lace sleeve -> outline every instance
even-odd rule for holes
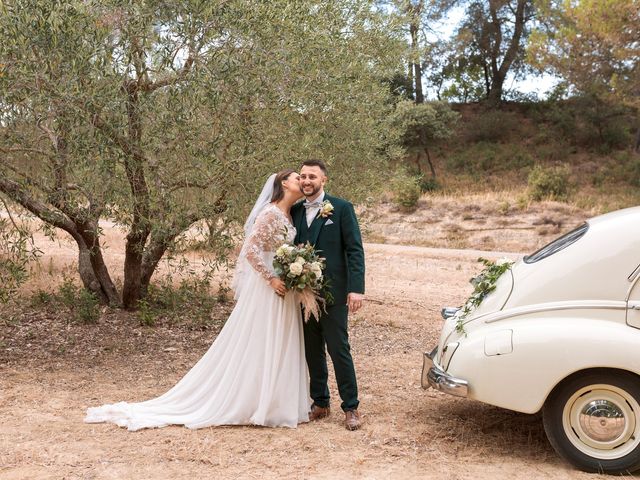
[[[272,209],[266,209],[257,218],[252,231],[246,242],[245,251],[247,261],[251,266],[255,270],[267,281],[276,276],[271,267],[264,262],[264,252],[272,252],[286,241],[286,228],[281,216],[277,212]]]

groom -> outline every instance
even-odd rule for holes
[[[297,230],[295,244],[310,242],[326,260],[325,276],[330,281],[329,289],[334,301],[326,306],[326,312],[322,312],[319,319],[311,318],[304,325],[304,333],[306,356],[310,377],[310,394],[313,400],[309,420],[317,420],[328,416],[330,399],[327,381],[328,373],[325,350],[325,343],[333,363],[340,396],[342,400],[341,407],[345,413],[345,425],[348,430],[357,430],[361,425],[361,419],[357,409],[359,405],[355,372],[348,342],[348,312],[355,313],[362,305],[364,298],[364,255],[359,227],[352,204],[342,199],[327,195],[323,190],[327,179],[327,168],[321,160],[309,160],[302,163],[300,174],[300,188],[307,201],[292,206],[291,214]]]

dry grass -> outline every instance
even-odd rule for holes
[[[384,203],[369,209],[363,208],[362,215],[365,226],[365,238],[370,242],[461,249],[495,250],[509,252],[530,252],[549,242],[560,233],[570,230],[586,219],[596,214],[596,210],[585,210],[569,204],[554,202],[524,202],[517,192],[502,191],[460,196],[444,194],[424,194],[416,210],[408,215],[400,211],[391,203]]]

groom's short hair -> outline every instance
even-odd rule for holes
[[[328,174],[327,169],[325,164],[322,160],[318,159],[309,159],[302,162],[301,167],[304,166],[315,166],[320,168],[325,175],[326,177]]]

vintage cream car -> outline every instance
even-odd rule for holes
[[[559,454],[581,470],[614,473],[632,472],[640,467],[640,206],[596,217],[537,251],[518,261],[497,280],[496,289],[461,321],[459,309],[442,309],[445,321],[437,347],[424,355],[422,384],[453,395],[465,397],[508,409],[531,414],[542,410],[544,427],[550,442]]]

